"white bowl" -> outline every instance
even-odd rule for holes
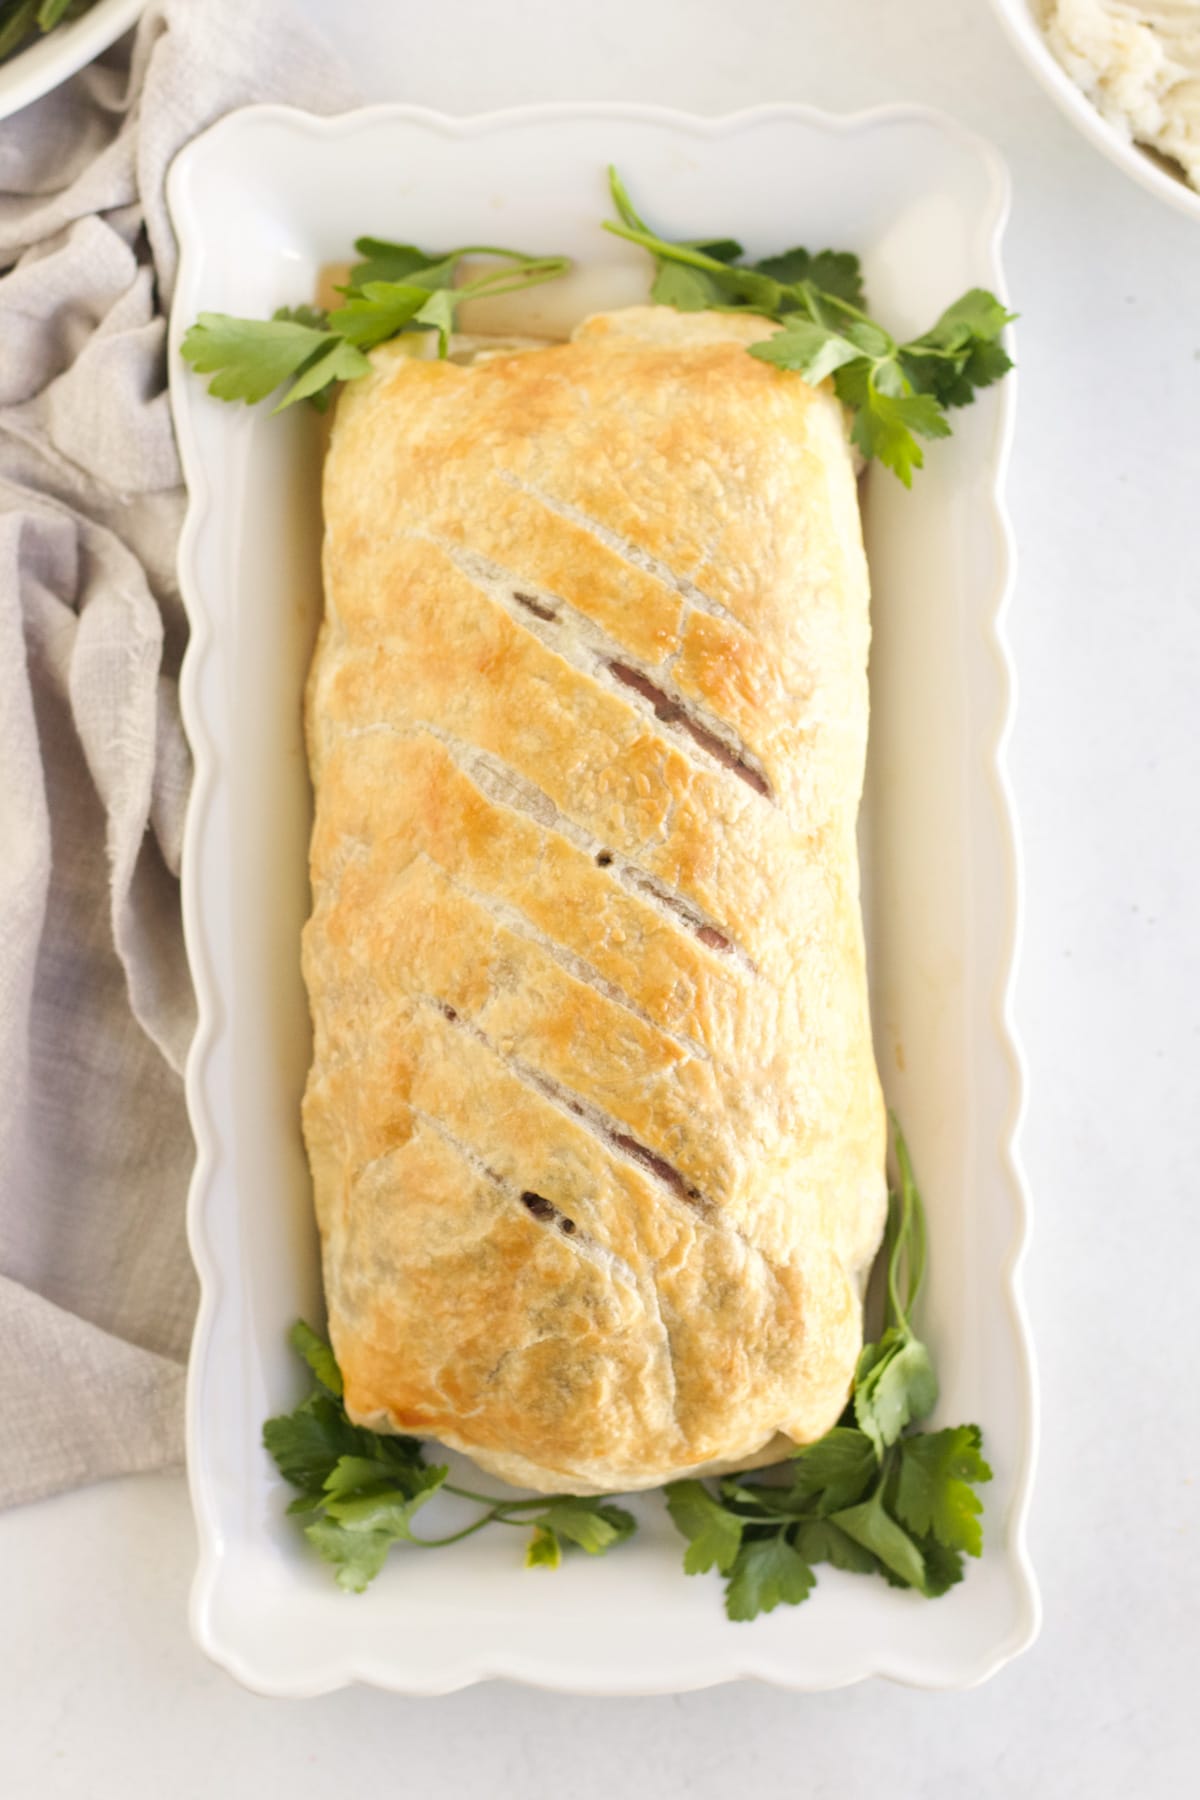
[[[136,22],[146,0],[99,0],[81,18],[58,27],[0,65],[0,119],[21,110],[98,56]]]
[[[1071,78],[1056,57],[1039,22],[1033,0],[992,0],[992,5],[1012,43],[1038,81],[1072,123],[1099,150],[1150,193],[1193,218],[1200,221],[1200,193],[1189,186],[1182,173],[1175,174],[1151,152],[1125,138],[1118,129],[1109,123]]]

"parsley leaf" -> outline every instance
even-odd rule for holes
[[[250,320],[205,311],[185,335],[181,352],[198,372],[214,374],[208,390],[219,399],[257,404],[287,380],[326,357],[342,340],[335,335],[291,319]],[[362,358],[363,368],[356,372],[366,373],[366,358]]]
[[[873,1554],[830,1518],[820,1518],[801,1525],[796,1536],[796,1548],[808,1563],[827,1562],[840,1569],[856,1573],[874,1573],[878,1568],[878,1561]]]
[[[686,1574],[703,1573],[715,1567],[723,1574],[730,1574],[741,1547],[743,1527],[741,1518],[714,1500],[702,1481],[691,1479],[671,1483],[664,1489],[669,1514],[676,1527],[689,1541],[683,1564]]]
[[[347,341],[365,350],[379,344],[403,331],[411,322],[430,296],[431,290],[411,282],[370,281],[350,294],[345,305],[330,314],[331,324]]]
[[[979,1556],[983,1547],[980,1517],[984,1505],[970,1484],[990,1481],[992,1473],[981,1453],[981,1435],[977,1426],[964,1425],[918,1436],[902,1441],[894,1505],[896,1513],[917,1534],[929,1533],[946,1549]]]
[[[455,310],[460,296],[443,290],[430,293],[414,316],[414,324],[435,330],[438,335],[438,354],[443,357],[448,354],[449,338],[455,327]]]
[[[378,1450],[387,1441],[352,1425],[341,1415],[343,1435],[360,1439],[360,1448],[371,1454],[343,1453],[326,1473],[318,1494],[310,1489],[287,1509],[311,1517],[304,1533],[322,1557],[336,1567],[339,1586],[360,1593],[379,1571],[393,1543],[411,1540],[411,1520],[420,1508],[445,1481],[447,1469],[426,1467],[409,1439],[394,1440],[405,1449],[391,1456]],[[322,1407],[341,1413],[337,1401],[316,1396]],[[288,1420],[274,1420],[263,1431],[270,1449],[270,1427],[285,1425]]]
[[[335,1566],[338,1585],[348,1591],[361,1593],[382,1568],[394,1539],[385,1531],[370,1532],[348,1529],[331,1519],[322,1518],[305,1527],[305,1535],[323,1559]]]
[[[975,288],[955,301],[923,336],[902,345],[866,314],[860,265],[853,253],[797,248],[747,264],[734,240],[668,240],[653,233],[638,213],[616,171],[609,168],[610,186],[618,217],[604,228],[648,250],[657,263],[651,299],[683,309],[752,310],[781,325],[779,333],[749,346],[751,355],[777,368],[798,373],[813,386],[832,375],[838,396],[854,415],[853,438],[866,459],[877,458],[908,487],[925,460],[920,441],[950,436],[946,410],[971,402],[977,390],[1001,378],[1012,363],[998,338],[1012,317],[992,294]]]
[[[445,253],[428,253],[412,245],[368,237],[357,238],[353,247],[361,260],[350,269],[346,292],[359,292],[368,282],[402,282],[417,271],[442,265],[449,259]]]
[[[289,1333],[289,1344],[304,1360],[317,1379],[326,1390],[339,1398],[343,1392],[342,1378],[331,1348],[304,1320],[297,1320]]]
[[[650,296],[655,303],[668,305],[685,312],[706,310],[720,303],[721,291],[704,272],[669,263],[660,267],[655,277]]]
[[[780,1603],[801,1604],[816,1583],[810,1566],[788,1540],[784,1532],[745,1544],[738,1553],[726,1591],[726,1614],[733,1621],[748,1621],[760,1613],[773,1611]]]
[[[590,1554],[600,1554],[632,1534],[637,1527],[632,1515],[620,1508],[605,1502],[571,1496],[552,1499],[531,1521],[534,1525],[578,1546]]]
[[[847,337],[835,330],[799,315],[788,315],[784,321],[784,330],[753,348],[753,353],[761,360],[798,373],[812,386],[844,365],[861,360],[862,350]]]
[[[395,1541],[410,1540],[411,1522],[417,1512],[446,1481],[449,1469],[444,1466],[427,1467],[414,1472],[411,1477],[393,1485],[381,1484],[347,1493],[336,1491],[329,1493],[324,1509],[327,1517],[334,1519],[347,1530],[385,1532]]]
[[[964,1567],[961,1553],[942,1546],[932,1535],[917,1540],[922,1556],[925,1570],[924,1593],[928,1598],[940,1597],[964,1579]]]
[[[937,1382],[927,1348],[907,1332],[890,1326],[877,1343],[864,1346],[855,1373],[854,1412],[860,1430],[872,1441],[879,1458],[907,1425],[928,1415],[937,1401]]]
[[[355,1453],[360,1444],[358,1429],[349,1423],[342,1408],[327,1394],[316,1392],[290,1414],[268,1420],[263,1427],[263,1442],[285,1480],[307,1492],[321,1493],[325,1481],[342,1455]]]
[[[535,1527],[526,1547],[525,1566],[529,1568],[542,1566],[557,1569],[561,1562],[561,1547],[559,1539],[553,1530],[539,1524]]]
[[[976,388],[991,385],[1012,367],[1011,360],[997,340],[1011,316],[994,296],[982,289],[970,290],[944,312],[934,326],[920,338],[904,346],[902,357],[913,386],[920,392],[933,394],[940,405],[950,407],[970,403]]]
[[[744,1521],[761,1521],[764,1517],[783,1518],[795,1518],[798,1511],[804,1512],[808,1510],[807,1502],[798,1502],[795,1492],[783,1484],[769,1480],[761,1481],[748,1481],[743,1477],[722,1477],[719,1484],[720,1494],[727,1508]]]
[[[875,1556],[903,1582],[919,1588],[923,1586],[925,1573],[923,1559],[912,1539],[886,1510],[882,1482],[867,1501],[832,1514],[831,1522],[850,1538]]]
[[[380,1484],[382,1474],[388,1473],[375,1458],[355,1455],[343,1455],[326,1477],[322,1485],[322,1492],[327,1496],[338,1498],[373,1489]]]
[[[769,276],[786,286],[808,281],[814,288],[857,307],[865,304],[859,258],[852,253],[827,250],[813,255],[805,249],[797,248],[775,256],[760,260],[753,265],[756,271]]]
[[[863,401],[855,416],[852,433],[853,439],[866,458],[877,457],[895,473],[906,487],[911,487],[913,471],[924,467],[924,455],[914,433],[931,439],[951,436],[951,428],[944,418],[938,401],[931,395],[906,394],[894,396],[868,383]]]
[[[345,1411],[342,1378],[330,1346],[302,1320],[289,1333],[291,1345],[321,1383],[290,1413],[267,1420],[262,1439],[283,1477],[300,1491],[287,1510],[305,1521],[304,1532],[322,1558],[334,1566],[341,1587],[360,1593],[381,1569],[393,1544],[429,1549],[450,1545],[494,1522],[533,1527],[526,1551],[526,1566],[558,1567],[564,1542],[599,1556],[629,1538],[637,1528],[633,1515],[604,1497],[564,1496],[504,1499],[477,1493],[449,1483],[447,1466],[428,1466],[415,1438],[387,1435],[353,1424]],[[443,1538],[422,1537],[413,1530],[414,1517],[438,1490],[474,1503],[480,1510],[469,1524]]]
[[[878,1458],[870,1436],[853,1427],[835,1426],[816,1443],[797,1452],[792,1479],[793,1492],[802,1498],[815,1500],[820,1513],[836,1511],[857,1501],[878,1473]]]
[[[304,303],[294,306],[279,306],[272,315],[272,319],[278,321],[288,321],[322,331],[328,329],[328,310],[315,304]]]

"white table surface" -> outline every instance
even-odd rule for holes
[[[194,1542],[183,1480],[173,1475],[116,1482],[0,1516],[0,1794],[7,1800],[174,1800],[417,1790],[463,1800],[714,1797],[771,1779],[806,1800],[1117,1797],[1151,1800],[1189,1790],[1199,1762],[1200,1554],[1197,1537],[1195,1120],[1200,1116],[1199,733],[1200,655],[1200,229],[1145,196],[1076,136],[1016,62],[980,0],[448,0],[441,5],[296,0],[339,37],[368,97],[406,99],[461,113],[547,98],[639,98],[712,114],[765,100],[800,100],[842,110],[905,98],[956,112],[1002,147],[1016,182],[1006,264],[1022,320],[1019,428],[1010,492],[1021,564],[1011,627],[1022,693],[1011,758],[1025,845],[1028,896],[1017,1012],[1032,1077],[1024,1146],[1037,1219],[1027,1281],[1041,1365],[1045,1430],[1031,1537],[1047,1612],[1039,1645],[980,1691],[930,1696],[879,1683],[809,1699],[741,1686],[675,1699],[585,1702],[494,1685],[435,1702],[410,1702],[362,1689],[308,1702],[270,1702],[244,1693],[192,1649],[184,1615]]]

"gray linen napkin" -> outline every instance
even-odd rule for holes
[[[267,98],[331,112],[353,102],[347,79],[327,48],[276,0],[155,0],[133,39],[0,128],[0,569],[0,1506],[115,1473],[175,1464],[182,1456],[182,1371],[196,1300],[184,1231],[184,1201],[193,1155],[180,1077],[195,1018],[179,922],[179,842],[191,768],[178,717],[176,679],[186,633],[173,570],[183,499],[165,389],[165,321],[177,261],[162,185],[175,150],[232,106]]]

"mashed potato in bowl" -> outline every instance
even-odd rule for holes
[[[1200,190],[1200,0],[1039,0],[1042,22],[1052,48],[1064,67],[1109,123],[1129,139],[1147,146],[1180,163],[1190,184]]]

